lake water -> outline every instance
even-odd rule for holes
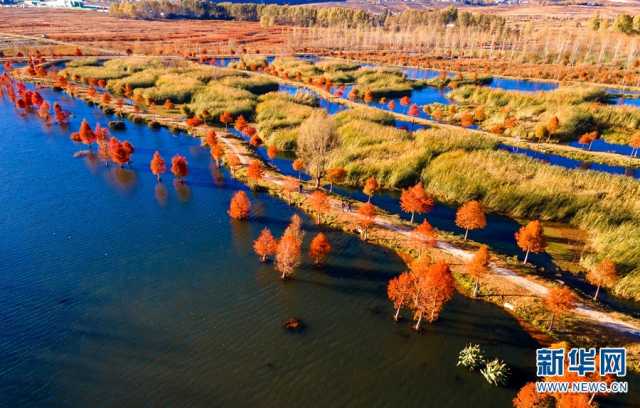
[[[307,258],[294,280],[282,283],[271,266],[258,263],[250,245],[265,225],[279,236],[295,210],[265,194],[250,195],[254,205],[252,220],[245,223],[231,222],[226,213],[232,193],[245,187],[230,179],[224,170],[212,169],[209,154],[196,139],[127,122],[127,130],[113,133],[118,138],[130,140],[136,148],[130,169],[108,167],[89,156],[73,157],[86,148],[69,140],[69,132],[77,129],[82,118],[105,125],[109,119],[98,110],[58,93],[42,91],[49,103],[56,100],[75,114],[68,130],[44,125],[32,115],[21,117],[6,99],[0,100],[0,165],[2,214],[0,248],[3,258],[0,268],[0,362],[0,406],[15,407],[68,406],[372,406],[508,406],[518,387],[534,377],[534,342],[509,315],[492,305],[456,296],[437,323],[417,335],[405,324],[393,324],[386,294],[387,281],[406,268],[394,254],[337,231],[326,231],[334,249],[325,268],[313,268]],[[500,357],[514,368],[514,380],[509,388],[491,388],[480,375],[455,368],[457,352],[469,342],[480,343],[488,355]],[[191,171],[185,186],[175,185],[168,174],[160,185],[148,171],[148,161],[156,149],[167,159],[178,153],[187,156]],[[289,317],[300,317],[308,327],[300,334],[285,333],[280,324]],[[307,242],[319,229],[305,218]]]

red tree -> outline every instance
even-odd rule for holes
[[[523,263],[526,263],[530,252],[537,253],[543,252],[547,245],[544,237],[542,223],[536,220],[530,222],[525,226],[520,228],[520,229],[515,235],[516,240],[519,247],[526,252],[526,254]]]
[[[268,228],[264,228],[261,232],[258,238],[254,241],[253,246],[255,252],[260,258],[261,262],[266,262],[269,256],[275,255],[277,248],[277,242],[271,232]]]
[[[434,206],[434,201],[432,197],[427,194],[422,185],[422,183],[418,183],[413,187],[403,190],[401,195],[400,202],[401,208],[404,212],[411,213],[411,224],[414,220],[415,213],[425,213],[431,211]]]
[[[367,240],[368,231],[371,226],[374,222],[375,217],[377,212],[375,207],[370,203],[365,203],[358,208],[357,213],[358,217],[356,222],[358,226],[361,230],[362,239]]]
[[[234,219],[241,220],[247,219],[249,216],[251,208],[251,204],[245,192],[243,191],[238,191],[232,198],[228,212],[229,216]]]
[[[590,270],[587,274],[587,280],[592,284],[597,286],[593,299],[597,300],[598,296],[601,286],[610,287],[614,285],[617,279],[616,265],[612,261],[608,259],[604,259],[595,269]]]
[[[486,245],[482,245],[474,255],[472,259],[465,265],[467,272],[475,281],[473,293],[473,297],[477,297],[478,292],[480,284],[480,279],[488,273],[489,260],[490,260],[488,248]]]
[[[171,167],[171,171],[173,175],[177,178],[180,183],[184,183],[184,178],[188,176],[188,163],[185,157],[180,155],[176,155],[172,157]]]
[[[158,181],[160,181],[161,176],[166,170],[166,165],[164,160],[158,151],[155,151],[152,158],[150,162],[150,168],[151,172],[155,175]]]
[[[372,196],[378,191],[379,187],[379,185],[377,181],[374,177],[369,177],[371,178],[367,179],[363,188],[363,192],[368,196],[368,201],[370,204]]]
[[[325,262],[326,258],[331,251],[332,248],[326,236],[321,232],[315,236],[311,242],[309,252],[310,257],[313,259],[314,264],[319,265]]]
[[[459,208],[456,214],[456,225],[466,230],[465,231],[464,241],[467,239],[469,230],[482,229],[486,227],[486,219],[483,207],[480,202],[473,200],[465,203]]]
[[[260,161],[258,160],[252,160],[249,164],[247,168],[247,176],[251,184],[257,183],[263,178],[264,174],[264,170]]]
[[[286,228],[281,238],[278,243],[276,254],[276,270],[281,273],[281,279],[285,279],[288,277],[292,276],[296,268],[301,264],[301,252],[303,237],[303,233],[301,227],[301,221],[300,217],[294,214],[291,219],[290,225]]]
[[[565,287],[555,287],[550,289],[545,299],[545,304],[552,314],[552,316],[548,328],[550,331],[553,327],[554,322],[557,316],[561,316],[571,311],[576,306],[577,298],[571,290]]]
[[[309,195],[308,199],[309,204],[316,214],[317,220],[316,218],[317,223],[321,223],[321,215],[329,211],[330,207],[329,197],[322,190],[316,190]]]
[[[414,283],[412,274],[408,272],[405,272],[390,280],[387,289],[387,294],[389,299],[393,304],[395,309],[394,320],[398,321],[401,309],[410,305],[412,298]]]

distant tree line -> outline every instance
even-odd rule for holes
[[[474,26],[485,28],[503,28],[506,21],[503,17],[459,11],[454,7],[441,10],[422,11],[408,10],[393,15],[387,11],[380,14],[375,14],[359,9],[340,7],[317,7],[246,3],[217,3],[204,0],[144,0],[138,1],[124,0],[112,4],[109,11],[112,16],[123,18],[148,19],[204,19],[250,21],[260,21],[263,26],[288,25],[307,27],[333,27],[337,26],[353,28],[360,27],[382,27],[389,28],[430,25],[446,26],[450,24],[467,27]]]
[[[640,34],[640,15],[632,16],[624,13],[619,15],[614,19],[603,18],[598,15],[592,17],[589,22],[590,28],[594,31],[615,31],[627,34]]]

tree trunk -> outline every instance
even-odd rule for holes
[[[414,222],[414,218],[415,212],[412,212],[411,214],[411,218],[410,222],[412,223]]]
[[[524,259],[523,264],[526,264],[527,262],[530,251],[531,250],[527,249],[526,254]]]
[[[594,301],[596,301],[598,297],[600,288],[600,285],[597,285],[597,288],[595,294],[593,298]]]
[[[548,327],[548,330],[551,330],[553,327],[554,322],[555,318],[555,314],[556,313],[552,314],[552,317],[550,323]]]
[[[466,241],[468,237],[468,235],[469,229],[467,228],[465,232],[464,241]]]
[[[398,307],[394,316],[394,320],[397,322],[398,321],[401,308],[399,307]]]
[[[321,178],[320,177],[316,177],[316,181],[315,186],[316,189],[319,189],[320,187]]]
[[[420,326],[422,318],[422,313],[419,313],[417,322],[414,328],[417,332],[420,328]]]
[[[330,185],[329,192],[332,193],[333,191],[333,183],[330,183]]]
[[[158,182],[160,182],[160,174],[158,174],[156,175],[157,181]]]
[[[281,277],[282,280],[285,280],[286,276],[284,271],[283,270]]]
[[[473,297],[476,299],[479,288],[479,279],[476,279],[474,286]]]
[[[371,201],[371,197],[373,196],[369,195],[368,196],[368,201],[366,202],[370,203]]]

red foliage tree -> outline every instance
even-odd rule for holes
[[[530,252],[536,253],[540,253],[544,251],[547,245],[544,236],[543,228],[541,222],[536,220],[530,222],[525,226],[520,228],[518,232],[516,232],[515,237],[518,245],[526,254],[523,263],[526,263]]]
[[[589,271],[586,276],[589,283],[597,286],[593,299],[597,300],[598,296],[601,286],[610,287],[614,285],[617,279],[616,265],[610,259],[605,259],[597,265],[597,267]]]
[[[320,232],[315,236],[311,242],[309,252],[310,257],[312,258],[315,265],[319,265],[324,263],[329,253],[331,252],[332,248],[327,238],[324,233]]]
[[[160,181],[161,176],[166,170],[166,165],[164,160],[158,151],[155,151],[152,158],[150,162],[150,168],[151,172],[155,175],[158,181]]]
[[[260,161],[258,160],[252,160],[249,164],[247,168],[247,176],[251,184],[258,183],[263,178],[264,174],[264,170]]]
[[[368,231],[372,224],[374,223],[375,217],[377,213],[376,208],[369,202],[362,205],[358,208],[357,213],[358,217],[356,222],[361,231],[362,239],[366,240],[368,235]]]
[[[251,204],[245,192],[243,191],[237,191],[232,198],[228,212],[229,216],[234,219],[241,220],[247,219],[249,217],[251,208]]]
[[[96,136],[86,120],[83,119],[81,123],[80,128],[78,133],[80,142],[81,141],[83,144],[90,145],[96,142]]]
[[[473,200],[465,203],[457,210],[455,224],[461,228],[465,229],[464,241],[467,239],[469,230],[482,229],[486,227],[486,217],[481,203],[475,200]]]
[[[270,145],[267,150],[267,155],[271,161],[272,160],[275,159],[278,153],[278,150],[276,146],[274,145]]]
[[[171,167],[171,171],[173,175],[177,178],[180,183],[184,183],[184,178],[187,177],[189,172],[188,167],[188,163],[185,157],[181,155],[174,155],[172,158]]]
[[[336,167],[338,168],[332,168],[327,170],[327,180],[328,180],[330,184],[329,191],[332,192],[333,190],[333,186],[334,184],[343,182],[346,177],[346,173],[347,174],[345,169],[340,167]]]
[[[326,193],[320,190],[316,190],[312,193],[311,193],[307,199],[309,204],[313,210],[316,214],[316,219],[317,223],[321,223],[321,216],[325,213],[329,211],[330,207],[330,203],[329,198]]]
[[[387,289],[387,294],[390,301],[392,302],[395,309],[394,320],[398,321],[401,310],[403,307],[407,307],[411,304],[414,285],[413,275],[409,272],[405,272],[390,280]]]
[[[437,234],[432,225],[424,218],[423,222],[414,229],[414,232],[416,236],[416,239],[420,248],[421,253],[423,249],[433,247],[437,242]]]
[[[231,113],[226,111],[222,113],[221,113],[219,117],[219,121],[223,124],[225,125],[225,129],[227,128],[229,123],[233,122],[233,117]]]
[[[301,227],[302,222],[299,216],[294,214],[291,219],[291,222],[284,232],[278,243],[276,254],[276,270],[279,271],[283,280],[293,275],[296,268],[301,264],[301,252],[303,237],[303,233]]]
[[[222,158],[224,155],[224,150],[220,144],[216,144],[211,147],[210,152],[211,157],[215,160],[217,168],[218,167],[220,166],[220,162]]]
[[[411,264],[410,268],[415,280],[413,298],[413,302],[411,306],[414,312],[414,319],[416,322],[415,329],[419,331],[421,322],[425,317],[427,321],[432,322],[437,319],[445,303],[452,298],[455,290],[454,280],[448,265],[444,262],[440,262],[430,265],[425,261],[419,259]]]
[[[555,287],[550,289],[545,299],[545,304],[546,306],[552,314],[552,315],[548,328],[548,330],[552,330],[556,317],[561,316],[571,311],[576,306],[577,298],[571,290],[565,287]]]
[[[293,169],[298,172],[298,178],[300,181],[301,177],[301,172],[304,167],[304,163],[301,159],[297,159],[293,161],[292,166]]]
[[[474,255],[470,261],[466,263],[465,267],[467,272],[475,281],[473,293],[473,297],[477,297],[477,295],[480,285],[480,279],[488,273],[489,260],[490,260],[488,248],[486,245],[482,245]]]
[[[368,203],[372,202],[371,201],[372,196],[378,191],[379,187],[379,185],[377,181],[374,177],[371,177],[367,179],[363,188],[363,192],[368,196]]]
[[[211,148],[215,145],[216,145],[218,141],[216,132],[212,129],[209,129],[206,134],[205,139],[205,143]]]
[[[241,115],[237,117],[234,124],[234,128],[239,131],[243,131],[244,128],[248,126],[248,124],[243,115]]]
[[[415,214],[418,213],[420,214],[428,212],[432,210],[434,206],[434,201],[432,197],[427,194],[423,187],[422,183],[419,183],[412,187],[403,190],[401,195],[400,202],[401,208],[404,212],[411,213],[411,218],[410,222],[413,223]]]
[[[258,238],[254,241],[253,246],[254,251],[260,258],[260,262],[266,262],[269,256],[275,255],[277,248],[277,241],[274,237],[271,232],[268,228],[264,228],[261,232]]]

